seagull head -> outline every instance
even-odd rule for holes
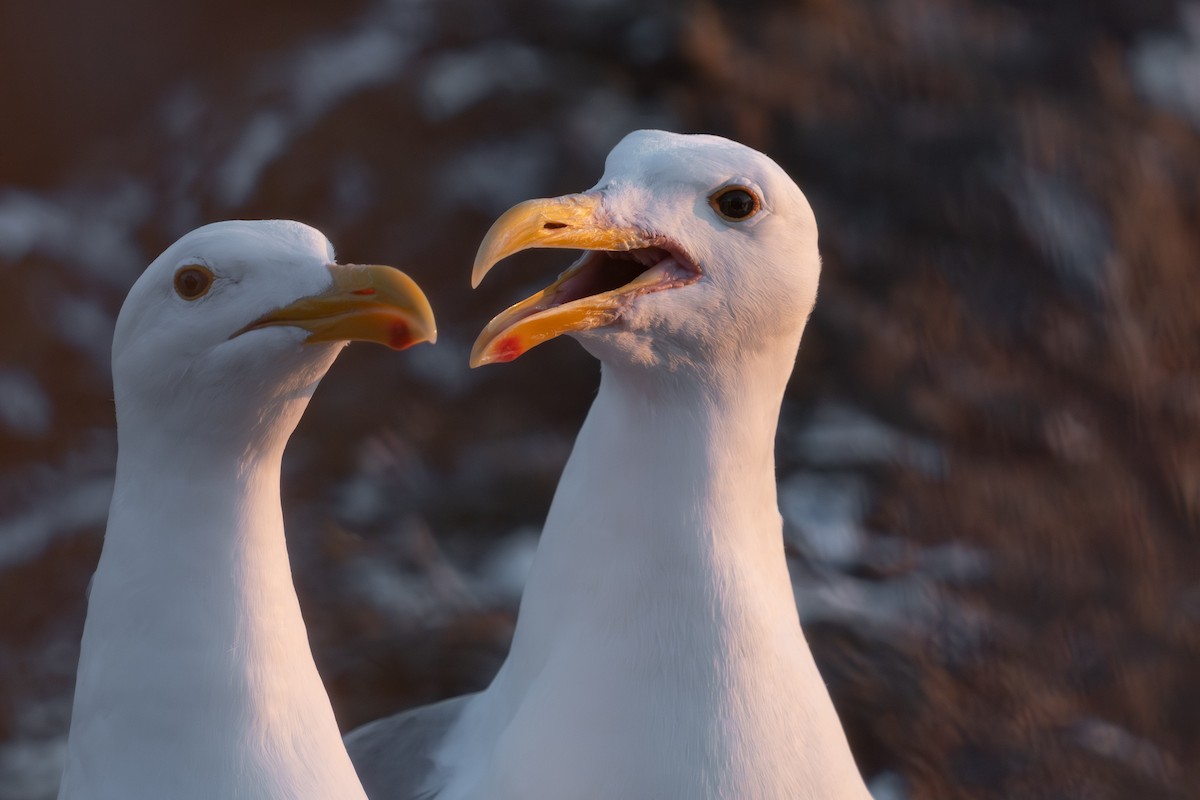
[[[500,217],[480,244],[472,279],[476,286],[500,259],[529,248],[571,248],[585,251],[552,285],[496,316],[479,336],[471,356],[472,366],[512,360],[539,344],[566,332],[605,363],[702,370],[716,362],[783,341],[793,354],[815,300],[820,265],[815,218],[803,193],[774,161],[749,147],[715,136],[639,131],[627,135],[609,154],[604,174],[595,187],[581,194],[522,202]]]
[[[119,416],[124,410],[206,435],[240,429],[278,413],[294,398],[306,400],[348,340],[375,341],[397,349],[437,338],[431,307],[417,284],[393,267],[336,264],[331,243],[316,229],[294,221],[220,221],[189,232],[165,250],[133,285],[119,314],[113,342],[113,377]]]

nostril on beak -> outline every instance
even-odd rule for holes
[[[554,221],[550,221],[543,224],[543,229],[550,230],[563,228],[567,227],[566,223],[558,222]]]

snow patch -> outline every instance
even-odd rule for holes
[[[91,297],[65,296],[59,300],[55,309],[56,330],[66,343],[88,356],[97,369],[99,380],[106,386],[111,385],[111,344],[115,327],[115,317],[102,303]]]
[[[543,187],[547,185],[554,161],[556,149],[550,135],[533,131],[524,137],[484,143],[464,151],[449,159],[442,168],[440,176],[434,183],[439,186],[443,203],[471,207],[489,215],[496,215],[520,200],[541,195]]]
[[[66,760],[66,735],[43,739],[20,739],[0,746],[0,800],[48,800],[56,795]]]
[[[112,475],[100,477],[83,477],[70,484],[65,482],[55,485],[53,493],[46,494],[35,507],[0,522],[0,569],[26,562],[41,554],[56,537],[92,527],[102,527],[107,518],[114,482]]]
[[[1150,740],[1137,736],[1121,726],[1101,719],[1082,717],[1074,722],[1069,729],[1069,736],[1079,747],[1105,758],[1122,763],[1146,775],[1161,779],[1170,775],[1169,757]]]
[[[50,196],[12,189],[0,193],[0,258],[12,262],[38,255],[84,273],[89,278],[117,288],[125,288],[147,262],[136,240],[137,229],[153,210],[150,193],[143,187],[129,181],[104,189],[65,190]]]
[[[1010,190],[1015,208],[1024,227],[1054,268],[1065,288],[1084,295],[1089,300],[1100,298],[1105,294],[1109,265],[1113,247],[1108,223],[1100,211],[1077,186],[1062,176],[1027,169],[1022,172],[1018,185]]]
[[[874,800],[907,800],[908,796],[907,783],[901,774],[893,771],[884,771],[873,776],[868,784],[868,790]]]
[[[504,537],[488,555],[479,572],[481,588],[490,596],[515,605],[519,601],[533,564],[540,536],[539,529],[526,527],[517,530]]]
[[[846,475],[834,476],[810,473],[798,473],[785,480],[779,487],[779,505],[784,518],[795,535],[793,541],[810,560],[821,564],[844,565],[855,563],[861,554],[864,542],[862,524],[867,496],[866,484],[859,478]]]
[[[271,163],[284,154],[290,135],[289,126],[283,115],[274,111],[264,111],[258,113],[251,121],[219,169],[215,192],[219,203],[226,207],[235,207],[245,203],[259,183],[264,172]]]
[[[438,121],[458,115],[499,90],[514,92],[528,91],[543,86],[552,71],[536,51],[514,42],[497,42],[469,51],[446,53],[434,59],[428,67],[421,88],[421,98],[424,114],[429,120]]]
[[[808,463],[826,467],[851,467],[876,464],[903,463],[913,466],[930,475],[940,475],[944,468],[944,459],[938,446],[931,441],[902,432],[859,410],[843,404],[826,403],[818,407],[803,430],[797,435],[794,441],[798,454]]]
[[[0,422],[9,432],[22,439],[38,439],[48,435],[53,421],[53,407],[50,399],[33,375],[18,369],[0,369]]]
[[[318,40],[296,54],[292,67],[292,94],[297,113],[303,120],[316,120],[348,97],[368,89],[390,82],[403,68],[415,46],[392,31],[363,26],[342,36]]]
[[[1133,49],[1130,56],[1130,68],[1136,85],[1151,101],[1183,117],[1200,129],[1200,3],[1191,2],[1180,5],[1181,30],[1170,34],[1148,37]]]

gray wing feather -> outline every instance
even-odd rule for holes
[[[369,800],[435,800],[442,786],[431,782],[435,755],[447,732],[459,716],[466,703],[473,695],[464,695],[410,710],[366,724],[347,734],[344,741]]]

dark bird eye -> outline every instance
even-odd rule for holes
[[[194,300],[200,298],[208,292],[213,280],[213,275],[208,269],[198,266],[189,266],[180,269],[175,275],[174,286],[178,295],[186,300]]]
[[[731,221],[739,221],[747,219],[757,213],[761,206],[759,199],[752,191],[740,186],[732,186],[721,190],[710,197],[710,203],[720,216]]]

